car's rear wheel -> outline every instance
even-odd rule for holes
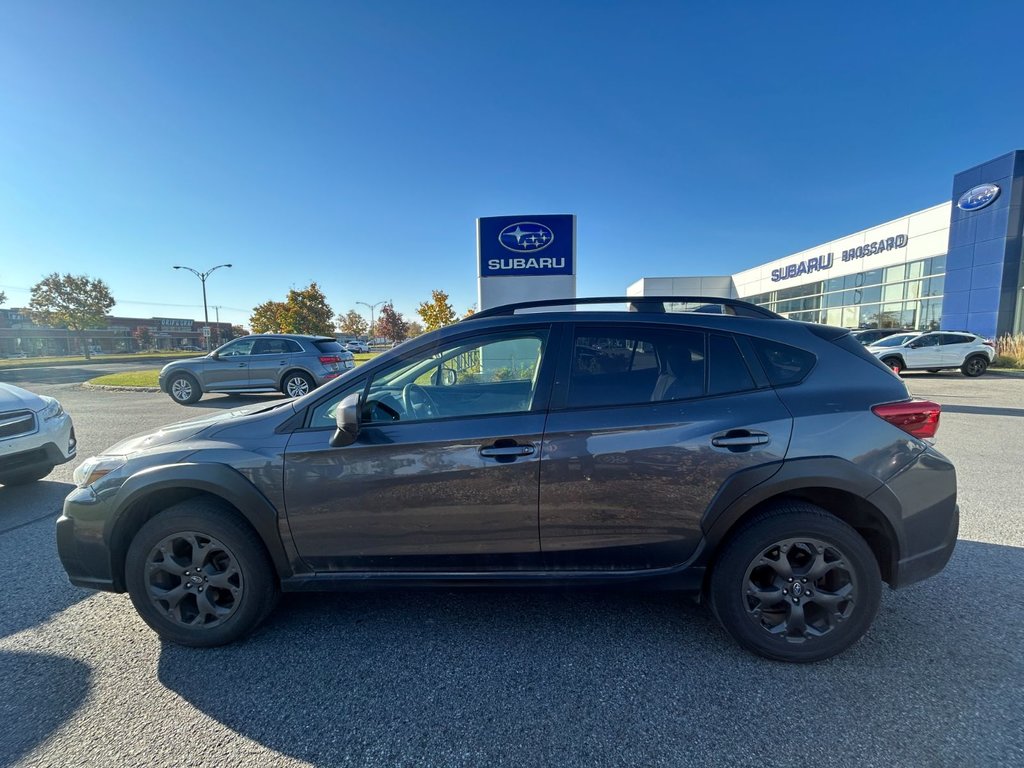
[[[897,357],[891,357],[881,360],[885,365],[891,369],[894,373],[899,374],[906,368],[901,358]]]
[[[174,373],[168,383],[168,391],[172,399],[181,404],[191,404],[196,402],[202,397],[202,392],[197,380],[191,374],[185,373]]]
[[[709,594],[712,609],[728,633],[743,647],[762,656],[788,662],[812,662],[832,657],[852,645],[867,631],[877,611],[881,593],[881,580],[877,562],[863,538],[850,526],[816,506],[802,502],[792,502],[764,512],[746,523],[726,544],[712,571]]]
[[[282,392],[290,397],[299,397],[307,394],[315,388],[315,383],[310,376],[301,372],[291,372],[287,374],[282,382]]]
[[[51,464],[30,469],[0,474],[0,485],[9,486],[24,485],[41,479],[47,476],[53,470],[55,465]]]
[[[989,364],[987,359],[982,355],[975,355],[967,358],[961,367],[961,372],[968,377],[978,377],[985,373]]]
[[[231,643],[250,633],[273,608],[278,590],[272,563],[258,535],[233,511],[210,499],[185,500],[156,515],[142,527],[129,546],[125,564],[125,581],[133,604],[144,621],[163,639],[186,646],[207,647]]]

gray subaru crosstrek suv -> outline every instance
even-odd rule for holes
[[[199,400],[203,393],[282,392],[291,397],[302,396],[354,367],[354,356],[332,337],[291,334],[262,334],[245,336],[227,343],[205,356],[174,361],[164,366],[159,375],[159,388],[180,404],[191,404]]]
[[[731,637],[756,654],[804,663],[837,655],[868,631],[879,605],[883,582],[898,588],[940,572],[953,552],[958,530],[955,468],[930,442],[939,423],[939,405],[911,399],[904,383],[843,329],[785,320],[767,310],[735,300],[663,297],[616,300],[634,311],[604,311],[611,299],[542,301],[496,308],[412,340],[298,399],[226,412],[126,440],[81,464],[57,525],[58,553],[74,585],[128,593],[143,619],[165,640],[192,646],[217,646],[246,636],[267,616],[280,592],[379,586],[601,585],[670,588],[704,599]]]

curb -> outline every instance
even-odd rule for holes
[[[1010,369],[988,369],[987,373],[1010,378],[1024,378],[1024,370]]]
[[[84,389],[117,392],[158,393],[162,391],[157,387],[140,387],[90,384],[89,382],[85,382],[80,385]]]

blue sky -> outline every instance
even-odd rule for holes
[[[1018,3],[823,4],[379,2],[349,3],[65,2],[7,0],[0,5],[0,286],[12,307],[27,304],[27,288],[48,271],[84,272],[107,281],[119,302],[113,313],[137,316],[202,316],[199,282],[171,265],[236,264],[209,279],[210,305],[221,305],[221,319],[245,323],[252,306],[317,280],[336,311],[386,298],[409,316],[433,288],[447,289],[460,312],[476,300],[474,218],[485,215],[553,212],[578,214],[579,294],[618,294],[640,276],[730,273],[942,201],[955,172],[1024,145],[1024,72],[1019,55],[1024,6]]]

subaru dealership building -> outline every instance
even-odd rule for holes
[[[642,278],[628,288],[628,295],[705,295],[741,298],[769,308],[790,318],[853,328],[884,327],[967,330],[986,337],[1024,331],[1022,312],[1024,177],[1024,151],[1012,152],[954,175],[951,200],[730,276]]]

